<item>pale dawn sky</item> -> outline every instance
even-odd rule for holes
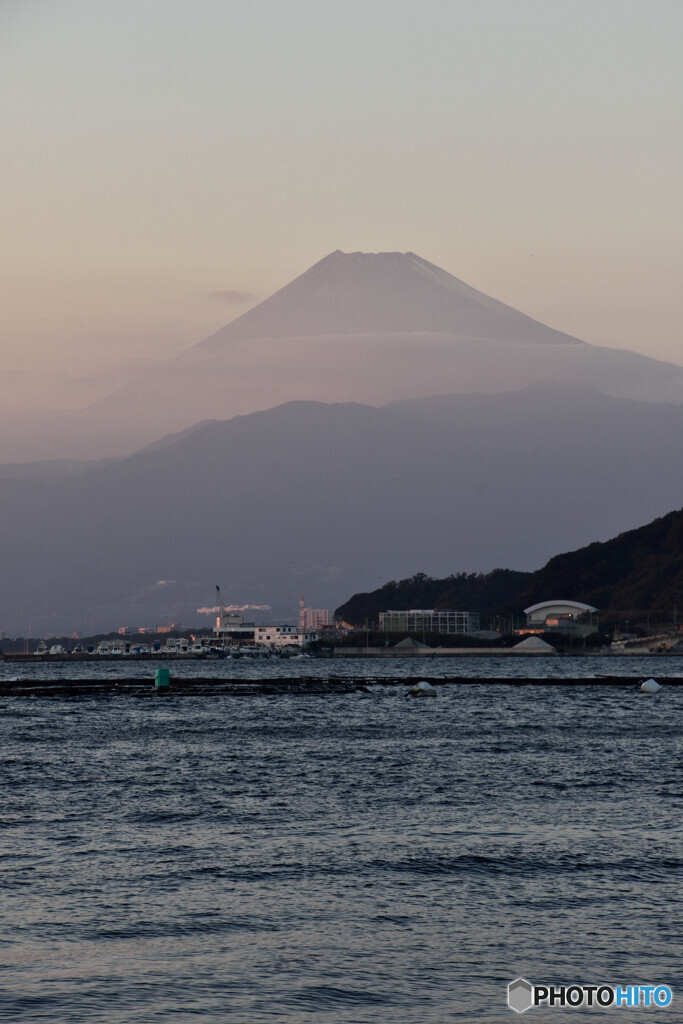
[[[17,389],[40,373],[100,381],[121,364],[162,358],[188,348],[333,251],[414,251],[472,285],[546,323],[597,345],[621,347],[682,364],[682,290],[683,6],[679,0],[323,0],[2,0],[0,7],[0,88],[3,96],[0,288],[3,371],[16,375]]]

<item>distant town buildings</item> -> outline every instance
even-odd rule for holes
[[[175,622],[168,625],[139,627],[123,626],[118,627],[117,631],[120,636],[127,636],[153,634],[165,634],[181,630],[181,622]],[[81,638],[78,634],[74,633],[71,638]]]
[[[325,609],[314,609],[304,605],[304,597],[302,596],[299,603],[299,631],[320,631],[325,627],[329,626],[329,610]]]
[[[387,632],[428,632],[455,635],[463,635],[475,632],[480,629],[480,614],[467,611],[458,611],[451,609],[411,609],[401,611],[389,610],[379,614],[379,630]]]

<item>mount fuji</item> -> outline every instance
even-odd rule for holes
[[[460,338],[494,340],[524,344],[583,344],[577,339],[553,330],[472,288],[445,271],[412,253],[346,254],[337,249],[288,285],[198,345],[201,350],[216,350],[233,341],[260,338],[362,335],[440,334]]]
[[[344,253],[335,251],[267,299],[198,344],[91,407],[84,418],[101,423],[100,435],[133,432],[140,444],[208,418],[223,419],[270,408],[288,401],[358,402],[379,406],[391,401],[443,394],[498,393],[538,383],[556,382],[596,390],[604,394],[652,402],[683,402],[683,368],[630,352],[591,345],[542,324],[471,287],[413,253]]]
[[[180,355],[131,376],[128,384],[79,412],[46,417],[12,418],[0,432],[0,462],[63,458],[90,459],[122,455],[208,419],[225,420],[294,401],[355,402],[379,407],[391,401],[425,398],[440,394],[502,393],[536,384],[555,383],[596,391],[604,395],[658,403],[683,403],[683,367],[629,352],[592,345],[547,326],[473,288],[413,253],[344,253],[336,250],[264,301]]]

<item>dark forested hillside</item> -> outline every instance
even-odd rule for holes
[[[647,525],[621,534],[608,542],[592,544],[576,551],[555,556],[544,567],[534,574],[514,603],[523,608],[538,601],[559,597],[580,600],[617,615],[621,614],[632,618],[640,613],[655,614],[662,618],[671,618],[676,606],[683,611],[683,510],[678,510],[655,520]]]
[[[337,616],[355,625],[377,621],[380,610],[416,608],[451,608],[480,612],[483,627],[493,615],[520,615],[525,607],[544,600],[565,599],[582,601],[593,605],[614,619],[629,618],[635,622],[639,615],[649,615],[664,620],[683,615],[683,508],[657,519],[645,526],[621,534],[607,542],[592,544],[575,551],[556,556],[534,574],[500,569],[487,574],[461,574],[438,580],[422,574],[397,582],[392,582],[371,593],[355,595],[337,610]]]
[[[397,610],[412,608],[449,608],[478,611],[484,620],[494,614],[500,608],[514,601],[520,590],[532,580],[532,573],[502,569],[498,569],[487,574],[461,573],[439,580],[420,573],[408,579],[390,582],[374,592],[356,594],[336,611],[335,616],[354,625],[362,625],[366,622],[377,622],[379,612],[392,609]]]

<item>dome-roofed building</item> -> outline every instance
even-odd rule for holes
[[[553,600],[538,603],[523,609],[526,616],[526,628],[519,632],[536,634],[546,632],[556,632],[580,636],[585,636],[598,631],[596,617],[598,609],[586,603],[570,600]]]

